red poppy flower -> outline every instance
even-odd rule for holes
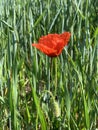
[[[61,34],[49,34],[45,36],[42,36],[39,40],[38,44],[32,44],[32,46],[34,46],[45,54],[49,56],[50,57],[55,57],[61,54],[62,51],[65,45],[66,46],[67,45],[70,38],[70,34],[71,35],[69,32],[65,32]]]

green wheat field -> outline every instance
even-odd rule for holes
[[[0,130],[98,130],[98,0],[0,0]],[[63,50],[60,56],[52,59],[41,52],[32,46],[32,43],[37,43],[39,38],[44,35],[51,33],[57,33],[59,34],[66,31],[70,32],[71,36],[70,40],[68,44]]]

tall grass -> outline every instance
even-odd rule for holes
[[[98,127],[98,17],[97,19],[98,11],[98,1],[96,0],[53,0],[1,0],[0,3],[0,130],[41,130],[96,130]],[[39,51],[32,47],[32,43],[37,42],[41,35],[45,35],[49,33],[62,33],[63,31],[67,31],[71,32],[71,38],[67,48],[65,48],[60,56],[52,60],[48,57],[43,54]]]

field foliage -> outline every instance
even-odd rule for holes
[[[0,130],[98,130],[98,0],[0,0]],[[68,46],[64,48],[62,54],[58,57],[52,59],[42,53],[33,47],[32,48],[32,43],[37,42],[42,35],[46,35],[50,33],[61,33],[65,31],[71,32],[71,37]]]

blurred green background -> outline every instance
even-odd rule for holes
[[[98,130],[98,0],[0,0],[0,130]],[[42,53],[36,49],[32,47],[32,43],[37,42],[40,37],[47,34],[52,33],[61,33],[65,31],[71,32],[71,37],[67,47],[65,47],[62,53],[59,57],[52,59]]]

